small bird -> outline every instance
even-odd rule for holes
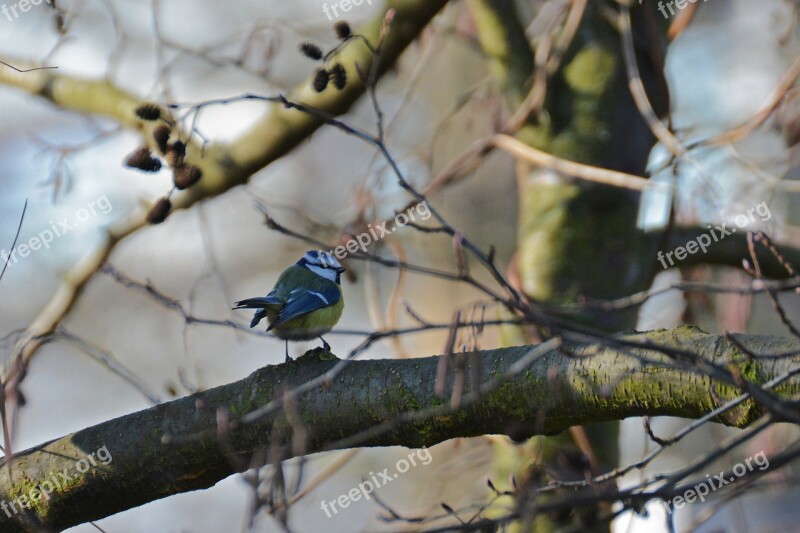
[[[322,340],[324,349],[330,352],[330,346],[321,336],[330,331],[340,318],[344,307],[343,296],[340,285],[340,276],[345,270],[332,254],[313,250],[305,253],[302,258],[283,272],[278,279],[273,289],[264,297],[255,297],[235,302],[235,309],[258,309],[251,320],[250,327],[255,327],[264,317],[268,319],[269,325],[266,331],[272,331],[275,336],[286,341],[286,362],[291,360],[288,354],[288,341],[308,340],[316,338]]]

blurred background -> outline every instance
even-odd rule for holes
[[[251,93],[273,95],[305,82],[315,65],[296,50],[307,39],[329,48],[338,42],[319,0],[212,3],[180,1],[79,0],[37,5],[16,17],[0,16],[0,59],[14,65],[57,65],[59,75],[106,80],[144,100],[190,103]],[[282,224],[330,243],[363,211],[369,220],[390,216],[410,200],[372,148],[334,129],[323,127],[296,150],[252,176],[248,184],[184,210],[176,210],[164,223],[139,230],[115,247],[108,261],[116,270],[181,303],[191,316],[249,324],[250,314],[230,312],[232,301],[268,292],[283,269],[310,247],[266,227],[259,202]],[[60,326],[70,336],[41,347],[21,388],[27,402],[14,421],[14,446],[20,450],[156,403],[241,379],[261,366],[283,362],[283,342],[222,327],[192,324],[142,291],[126,287],[107,273],[97,272]],[[27,211],[18,244],[67,219],[71,229],[43,248],[10,262],[0,285],[0,335],[10,335],[31,323],[52,297],[65,273],[103,239],[103,232],[170,190],[170,173],[143,174],[124,167],[121,161],[141,143],[141,135],[109,119],[61,109],[16,87],[0,84],[0,249],[9,250],[26,199]],[[768,101],[798,54],[796,2],[778,1],[712,0],[698,4],[690,25],[669,44],[666,65],[672,128],[686,144],[739,125]],[[465,2],[449,4],[378,85],[378,99],[386,116],[387,143],[411,183],[422,186],[475,141],[492,133],[503,110],[475,36],[475,24]],[[656,144],[649,156],[653,179],[677,182],[676,195],[645,193],[639,212],[640,227],[663,228],[674,199],[677,219],[700,224],[726,220],[766,201],[773,217],[761,225],[773,235],[792,236],[797,190],[775,185],[795,176],[796,159],[780,125],[770,122],[734,147],[694,152],[681,164],[664,169],[665,148]],[[448,441],[431,449],[431,464],[415,467],[378,491],[381,499],[409,517],[440,513],[442,501],[456,508],[487,500],[487,482],[525,462],[527,453],[500,435]],[[349,262],[353,276],[342,282],[347,305],[337,330],[326,337],[334,353],[347,354],[364,336],[346,333],[415,324],[407,313],[391,313],[403,301],[422,317],[444,320],[479,296],[470,287],[362,262]],[[518,248],[519,192],[514,160],[498,151],[487,158],[473,174],[428,198],[453,225],[485,249],[495,246],[498,264],[508,269]],[[375,501],[361,501],[329,519],[319,507],[410,452],[393,447],[310,455],[303,466],[307,487],[291,508],[290,523],[294,531],[383,531],[415,527],[381,522]],[[231,476],[210,489],[170,497],[96,522],[105,531],[209,532],[247,530],[252,494],[240,476]],[[755,333],[786,334],[767,300],[695,302],[674,291],[651,300],[639,313],[637,329],[667,328],[691,320],[711,331],[733,323]],[[775,531],[794,523],[789,509],[771,507],[768,494],[735,501],[700,525],[697,506],[675,514],[678,530],[757,531],[768,517]],[[453,267],[451,240],[405,228],[375,246],[370,251],[444,269]],[[266,111],[261,101],[205,108],[195,127],[213,142],[233,141]],[[736,431],[712,425],[677,445],[621,485],[679,466]],[[448,331],[436,331],[375,343],[360,358],[424,356],[443,353]],[[781,427],[720,460],[718,471],[797,437],[795,428]],[[652,446],[636,418],[622,423],[618,461],[625,465],[642,457]],[[649,504],[647,516],[627,513],[614,522],[615,531],[665,531],[663,505]],[[531,33],[548,10],[570,2],[517,2],[518,12]],[[346,116],[347,121],[373,131],[376,118],[370,101],[363,97]],[[382,0],[355,6],[344,16],[354,27],[383,13]],[[503,341],[499,331],[489,328],[475,340],[474,348],[495,348]],[[687,423],[683,419],[654,419],[654,432],[667,436]],[[277,531],[278,523],[261,512],[252,527],[256,531]],[[656,277],[656,287],[679,280],[682,273],[674,269]],[[317,343],[294,343],[289,355],[298,356]],[[491,277],[475,268],[475,276],[489,284]],[[97,531],[86,523],[69,531]],[[298,461],[290,461],[289,475],[296,475]],[[8,336],[3,353],[12,353]],[[724,317],[729,309],[747,309]]]

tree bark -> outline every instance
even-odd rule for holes
[[[699,418],[740,394],[735,377],[714,381],[698,369],[705,363],[714,363],[758,386],[797,368],[800,356],[748,360],[739,349],[722,337],[689,327],[629,334],[615,338],[621,342],[647,342],[674,350],[690,350],[698,357],[675,359],[653,349],[610,347],[605,343],[565,342],[556,350],[547,345],[514,347],[463,354],[466,375],[479,376],[479,383],[466,378],[460,406],[452,407],[453,372],[441,398],[434,391],[439,357],[400,360],[340,361],[318,348],[290,363],[262,368],[242,380],[102,423],[17,454],[0,474],[0,531],[62,529],[110,515],[173,494],[210,487],[227,476],[251,467],[250,458],[266,450],[279,450],[284,458],[357,446],[430,446],[452,438],[504,433],[518,439],[539,434],[554,435],[572,426],[645,415]],[[738,335],[736,339],[754,353],[771,354],[800,351],[798,340],[760,336]],[[749,399],[713,420],[730,426],[745,427],[764,413],[761,406]],[[800,393],[800,378],[791,376],[773,389],[780,398]],[[276,408],[265,413],[268,403]]]

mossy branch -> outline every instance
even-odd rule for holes
[[[317,349],[290,363],[262,368],[243,380],[111,420],[17,454],[0,476],[0,499],[10,503],[63,471],[71,481],[35,501],[30,508],[0,514],[0,531],[23,531],[25,521],[58,530],[109,515],[173,494],[210,487],[227,476],[251,466],[250,458],[261,449],[281,450],[284,458],[355,446],[430,446],[451,438],[503,433],[519,438],[537,434],[555,434],[575,425],[647,415],[699,418],[740,394],[736,385],[711,380],[685,359],[682,364],[655,350],[626,349],[572,342],[555,349],[544,346],[524,346],[463,354],[468,375],[481,375],[479,383],[467,381],[460,406],[454,410],[449,403],[455,380],[451,375],[444,398],[435,395],[438,357],[403,360],[375,360],[344,363]],[[730,374],[758,386],[798,368],[800,356],[747,360],[735,345],[691,326],[678,329],[626,334],[621,341],[646,341],[677,350],[691,350],[700,360],[736,370]],[[758,355],[800,350],[800,343],[792,339],[739,335],[736,341]],[[726,425],[744,428],[763,413],[761,406],[749,399],[714,419]],[[791,377],[772,390],[780,398],[795,398],[800,391],[800,378]],[[104,447],[111,459],[78,472],[77,462]],[[283,406],[249,422],[247,416],[278,398]],[[311,387],[307,384],[338,367],[345,365],[331,380]],[[305,385],[303,392],[287,396],[287,391]]]
[[[482,50],[487,59],[488,66],[491,74],[502,90],[512,108],[519,106],[525,98],[528,91],[534,66],[533,53],[525,35],[525,29],[517,16],[515,3],[502,0],[469,0],[468,5],[476,25],[477,37]]]

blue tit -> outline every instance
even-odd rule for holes
[[[266,297],[255,297],[235,302],[235,309],[258,309],[251,320],[250,327],[255,327],[263,318],[267,317],[269,325],[266,331],[270,331],[277,337],[286,341],[286,362],[291,360],[288,354],[288,341],[308,340],[318,338],[323,341],[324,350],[330,351],[330,346],[321,336],[330,331],[340,318],[344,307],[343,296],[340,285],[340,275],[345,270],[334,256],[329,253],[311,250],[305,253],[302,258],[283,272],[278,279],[274,287]]]

